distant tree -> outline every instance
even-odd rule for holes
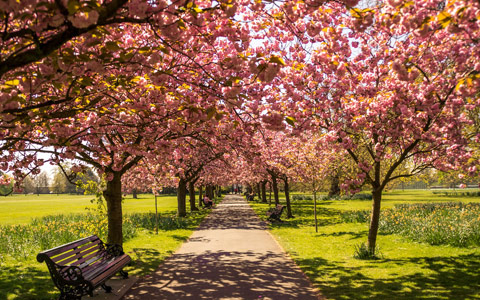
[[[57,194],[66,193],[67,190],[67,186],[69,183],[66,177],[59,168],[55,170],[53,179],[52,184],[52,191]]]
[[[48,193],[49,191],[49,180],[48,175],[44,172],[42,172],[36,176],[35,177],[33,180],[35,191],[36,192],[38,196],[41,193]]]
[[[28,194],[36,192],[35,191],[35,185],[33,180],[31,176],[26,176],[23,181],[21,187],[24,194]]]

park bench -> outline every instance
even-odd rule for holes
[[[272,222],[276,220],[281,222],[281,220],[280,218],[285,206],[281,205],[277,205],[275,208],[271,208],[266,212],[269,221],[273,221]]]
[[[130,256],[126,255],[120,245],[114,245],[104,244],[95,234],[88,237],[51,249],[40,252],[37,256],[37,261],[46,263],[55,286],[60,290],[61,294],[59,299],[80,300],[82,296],[87,295],[93,296],[93,290],[100,286],[109,294],[113,288],[106,285],[106,281],[118,272],[125,278],[128,278],[128,273],[123,271],[122,268],[131,262]]]

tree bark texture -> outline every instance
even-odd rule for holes
[[[196,206],[195,191],[194,186],[194,182],[192,181],[189,182],[189,186],[188,190],[189,192],[190,210],[193,211],[198,211],[198,209]]]
[[[288,178],[286,175],[283,179],[284,183],[285,194],[286,198],[287,214],[287,218],[293,218],[293,214],[292,214],[290,198],[289,191],[289,187]]]
[[[375,254],[377,234],[378,232],[379,224],[380,210],[381,206],[382,190],[378,188],[372,191],[373,200],[372,207],[371,219],[368,236],[368,247],[371,254]]]
[[[279,193],[277,180],[277,176],[275,175],[271,175],[272,179],[272,186],[274,195],[275,205],[279,205]]]
[[[123,236],[122,201],[122,196],[121,173],[114,173],[113,179],[111,181],[107,181],[106,186],[106,190],[102,192],[107,204],[108,228],[108,232],[107,243],[112,244],[116,244],[123,245]]]
[[[203,186],[200,186],[199,188],[199,192],[198,203],[199,207],[203,207],[203,200],[202,202],[203,196]]]
[[[267,203],[266,188],[267,182],[269,181],[264,180],[263,182],[262,180],[260,187],[261,185],[261,202],[263,203]]]
[[[177,215],[180,217],[185,217],[186,215],[186,189],[187,183],[184,178],[180,178],[178,185],[177,196],[177,202],[178,206]]]

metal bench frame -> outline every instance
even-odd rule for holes
[[[124,278],[128,278],[128,273],[121,269],[131,262],[130,256],[126,255],[120,245],[114,245],[104,244],[95,234],[88,237],[51,249],[40,252],[37,256],[37,261],[46,263],[55,286],[60,290],[61,294],[59,299],[72,300],[80,300],[82,296],[87,295],[93,296],[93,290],[100,286],[108,293],[113,289],[106,285],[106,281],[119,272]]]

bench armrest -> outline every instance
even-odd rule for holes
[[[57,269],[59,274],[62,278],[63,280],[71,282],[82,281],[84,281],[84,279],[82,271],[79,267],[75,266],[65,266],[57,265]]]
[[[115,257],[120,256],[124,254],[123,248],[121,245],[115,244],[105,244],[107,253],[110,255]]]

